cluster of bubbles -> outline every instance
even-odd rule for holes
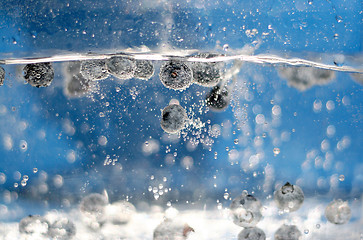
[[[64,240],[71,239],[75,236],[76,232],[76,228],[73,222],[68,219],[64,217],[60,217],[51,222],[42,216],[36,215],[29,215],[21,220],[19,224],[19,232],[26,236],[31,236],[36,238],[45,239],[49,238],[53,239]]]

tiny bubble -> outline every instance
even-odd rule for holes
[[[341,182],[345,180],[345,176],[344,175],[340,175],[339,177],[339,181],[341,181]]]

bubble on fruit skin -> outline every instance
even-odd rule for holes
[[[107,69],[106,62],[105,60],[87,60],[81,62],[80,71],[80,72],[85,79],[97,81],[97,80],[101,80],[106,79],[109,75],[109,73]]]
[[[351,210],[348,204],[348,202],[347,202],[340,199],[332,201],[326,208],[325,211],[325,216],[329,222],[340,225],[349,222],[349,221],[351,217]]]
[[[210,92],[206,95],[206,103],[209,108],[214,111],[221,111],[225,110],[228,106],[230,101],[229,93],[228,89],[224,86],[224,88],[218,85],[214,87],[213,87]]]
[[[192,62],[191,67],[193,72],[193,76],[194,82],[195,83],[202,86],[209,87],[213,87],[217,85],[221,80],[223,63],[221,62]],[[200,53],[195,56],[192,57],[205,58],[211,58],[220,56],[219,54],[207,53]]]
[[[176,90],[183,90],[189,87],[192,83],[193,78],[193,74],[191,68],[185,63],[180,61],[174,60],[166,62],[161,66],[159,76],[160,80],[165,87]]]
[[[274,199],[276,204],[278,208],[287,212],[292,212],[297,210],[300,208],[304,201],[304,194],[302,190],[299,186],[295,185],[291,185],[288,181],[286,184],[279,189],[274,192]]]
[[[106,63],[108,69],[111,74],[119,79],[124,80],[130,79],[134,77],[135,70],[136,68],[136,64],[134,60],[129,58],[116,56],[107,60]]]
[[[250,227],[252,228],[246,228],[241,231],[238,235],[238,240],[264,240],[266,239],[266,235],[265,235],[264,231],[259,228],[255,227]]]
[[[185,109],[179,105],[177,104],[171,104],[164,108],[162,112],[161,121],[160,123],[163,130],[168,133],[176,133],[183,129],[185,126],[187,119],[187,114]]]
[[[169,219],[167,218],[155,228],[153,235],[153,240],[163,240],[167,239],[174,240],[178,240],[187,239],[189,234],[195,230],[187,224],[183,222],[179,219]]]
[[[154,74],[154,66],[152,62],[151,61],[143,60],[135,60],[136,66],[134,74],[134,78],[145,80],[149,80]]]
[[[275,232],[274,239],[277,240],[299,240],[302,238],[302,234],[299,230],[295,225],[288,225],[284,224]]]
[[[35,235],[39,236],[40,235],[46,236],[48,233],[49,227],[50,225],[48,221],[43,217],[38,215],[30,215],[20,220],[19,226],[19,232],[24,234]]]
[[[5,71],[3,67],[1,65],[0,67],[0,85],[1,87],[4,83],[5,77]]]
[[[253,227],[262,219],[261,208],[262,206],[259,200],[254,197],[254,196],[246,194],[242,194],[233,200],[231,204],[230,209],[232,215],[233,221],[236,225],[243,227]]]
[[[23,68],[24,78],[30,85],[38,88],[41,87],[48,87],[52,82],[54,78],[54,71],[53,67],[51,63],[35,63],[33,64],[28,64]]]
[[[49,228],[48,235],[53,239],[61,240],[65,240],[72,239],[76,234],[76,228],[74,223],[67,218],[63,217],[58,219],[51,224]]]

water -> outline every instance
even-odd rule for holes
[[[48,1],[23,5],[11,0],[0,6],[0,32],[3,36],[0,48],[0,64],[5,70],[4,84],[0,89],[0,239],[165,239],[165,234],[176,239],[244,239],[247,235],[274,240],[289,234],[305,239],[362,239],[363,214],[362,137],[362,40],[360,35],[362,11],[360,1],[259,1],[251,2],[223,1],[88,1]],[[171,87],[164,82],[166,78],[171,84],[183,82],[183,87]],[[181,112],[163,111],[168,106],[176,106]],[[34,74],[34,78],[24,77],[24,68]],[[34,63],[47,65],[41,70],[32,68]],[[230,205],[237,198],[240,204]]]

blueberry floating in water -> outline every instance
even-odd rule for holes
[[[223,63],[219,62],[192,62],[191,67],[193,72],[193,76],[194,82],[195,83],[202,86],[209,87],[213,87],[217,85],[221,80],[222,71]],[[201,53],[193,57],[202,58],[211,58],[215,57],[220,56],[219,54],[207,53]]]
[[[4,83],[5,77],[5,72],[4,68],[0,66],[0,85],[1,87]]]
[[[143,60],[135,60],[136,66],[135,70],[134,75],[135,78],[145,80],[149,80],[154,74],[154,66],[151,61]]]
[[[53,67],[51,63],[36,63],[32,64],[28,64],[23,68],[24,76],[25,80],[32,86],[39,88],[40,87],[46,87],[50,85],[54,78],[54,71]]]
[[[168,133],[176,133],[183,129],[187,120],[187,114],[185,109],[179,105],[177,104],[171,104],[164,108],[162,112],[161,123],[160,123],[163,130]]]
[[[281,77],[287,79],[288,85],[293,87],[301,91],[304,91],[316,85],[324,85],[328,83],[334,79],[335,75],[334,71],[329,70],[310,67],[285,67],[279,69],[279,73]]]
[[[84,95],[88,93],[92,88],[94,86],[92,81],[87,79],[82,76],[82,74],[78,73],[78,74],[71,76],[69,80],[68,79],[66,83],[66,87],[65,91],[67,96],[74,97],[79,97]]]
[[[105,215],[107,219],[107,221],[112,223],[116,225],[120,225],[128,223],[136,211],[134,205],[129,202],[125,201],[119,201],[114,203],[113,203],[106,206],[105,211]]]
[[[130,79],[134,77],[135,70],[136,68],[136,64],[134,60],[129,58],[116,56],[107,60],[106,63],[108,69],[111,74],[119,79],[124,80]]]
[[[325,212],[325,216],[329,222],[330,222],[334,224],[344,224],[348,222],[350,220],[351,216],[351,210],[347,202],[340,199],[331,202],[326,208]]]
[[[286,184],[279,189],[274,192],[274,198],[275,202],[279,208],[283,210],[288,212],[292,212],[298,210],[302,205],[304,201],[304,194],[302,190],[299,186],[295,185],[291,185],[288,181]]]
[[[184,223],[176,219],[166,219],[154,229],[153,240],[183,240],[187,239],[190,232],[194,232],[194,229],[187,224]]]
[[[180,61],[170,61],[163,64],[160,69],[159,77],[164,86],[171,89],[178,90],[183,90],[190,86],[192,82],[193,76],[193,74],[191,68],[186,64]]]
[[[275,240],[299,240],[302,238],[302,234],[299,230],[295,225],[288,225],[284,224],[276,231],[274,236]]]
[[[68,219],[64,217],[58,219],[50,225],[48,233],[49,237],[50,237],[53,239],[61,240],[65,240],[72,239],[76,234],[76,228],[74,223]]]
[[[266,239],[266,235],[265,235],[264,231],[259,228],[255,227],[250,227],[242,230],[238,235],[238,240],[264,240]]]
[[[233,200],[231,204],[230,209],[233,218],[233,222],[237,225],[243,227],[254,227],[261,219],[262,218],[261,209],[262,206],[259,200],[254,197],[254,196],[246,194],[242,194]]]
[[[218,85],[214,87],[213,87],[210,92],[206,95],[206,103],[209,108],[214,111],[221,111],[227,108],[229,104],[229,93],[227,87],[222,87]]]
[[[80,71],[80,72],[85,79],[92,80],[101,80],[106,79],[109,75],[109,73],[107,69],[106,62],[105,60],[87,60],[81,62]]]
[[[29,215],[21,220],[19,224],[19,232],[24,234],[40,236],[47,236],[50,224],[49,223],[44,217],[37,215]]]

